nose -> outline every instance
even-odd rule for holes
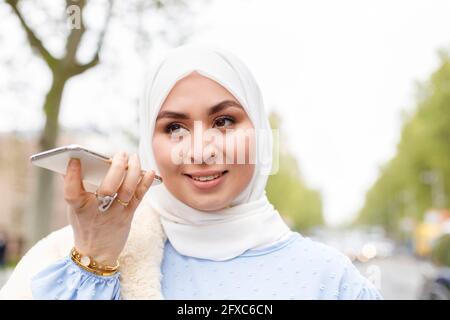
[[[204,130],[200,120],[199,123],[194,125],[194,133],[191,137],[190,146],[186,155],[191,164],[212,164],[216,162],[218,156],[221,151],[220,148],[219,141],[222,142],[222,137],[216,135],[220,134],[220,131],[212,129]]]
[[[216,163],[217,156],[220,151],[218,147],[215,143],[207,143],[203,139],[201,145],[195,142],[194,138],[190,147],[186,155],[191,164],[212,164]]]

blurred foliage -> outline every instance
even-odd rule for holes
[[[438,239],[433,247],[432,253],[431,256],[433,262],[438,265],[450,267],[450,234],[447,234],[442,236]]]
[[[358,216],[357,223],[382,225],[391,235],[398,235],[400,231],[400,223],[404,217],[411,218],[415,221],[421,221],[426,210],[432,207],[442,207],[448,204],[450,185],[450,58],[448,52],[440,52],[440,65],[427,82],[419,87],[417,93],[417,105],[411,114],[405,117],[400,141],[397,147],[397,155],[381,168],[379,177],[370,190],[366,194],[365,204]],[[431,172],[439,178],[441,199],[447,199],[447,203],[441,201],[437,204],[431,183],[426,181],[425,175]]]
[[[288,222],[292,224],[292,227],[298,230],[304,230],[317,225],[323,224],[322,205],[321,195],[319,191],[313,190],[307,187],[301,176],[295,157],[289,152],[284,144],[280,132],[279,147],[279,169],[276,175],[270,175],[266,189],[268,198],[273,205]],[[270,116],[271,128],[280,130],[280,118],[273,112]]]

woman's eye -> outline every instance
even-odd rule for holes
[[[233,124],[234,123],[234,119],[230,117],[222,117],[217,119],[216,119],[214,123],[214,127],[223,128]]]
[[[166,126],[166,132],[171,134],[182,135],[188,132],[184,127],[177,123],[172,123]]]

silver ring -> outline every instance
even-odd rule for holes
[[[117,196],[117,193],[111,196],[109,195],[101,195],[96,192],[98,191],[95,191],[95,195],[99,203],[98,210],[103,213],[107,211],[110,207]]]

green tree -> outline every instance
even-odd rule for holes
[[[436,243],[433,248],[431,255],[431,258],[433,262],[437,265],[445,266],[450,267],[450,234],[447,234],[437,239]]]
[[[309,189],[301,176],[296,159],[289,151],[286,146],[282,143],[283,139],[279,139],[280,144],[278,148],[279,152],[279,169],[277,173],[269,177],[266,189],[268,198],[274,206],[286,220],[292,224],[295,229],[300,230],[305,230],[317,225],[323,224],[322,203],[320,191]],[[270,116],[271,127],[280,131],[281,122],[280,118],[274,112]]]
[[[395,157],[383,166],[380,171],[379,177],[370,190],[366,194],[365,205],[359,213],[357,223],[383,225],[392,235],[398,235],[400,231],[399,222],[404,216],[419,220],[423,219],[424,212],[431,207],[438,208],[447,207],[450,194],[450,59],[448,53],[441,51],[440,56],[441,62],[439,67],[431,76],[428,82],[418,87],[417,96],[417,106],[411,114],[406,116],[400,140]]]

